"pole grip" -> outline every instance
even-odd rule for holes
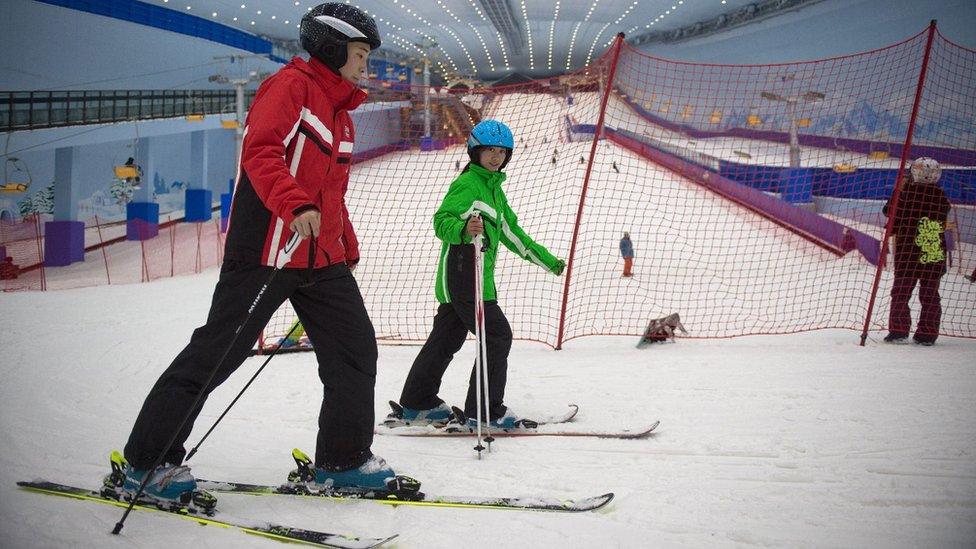
[[[278,251],[275,267],[279,269],[283,268],[290,260],[292,255],[301,239],[298,233],[293,233],[282,249]]]

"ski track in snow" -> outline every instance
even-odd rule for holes
[[[943,337],[935,347],[885,346],[875,336],[861,349],[854,331],[827,330],[786,336],[759,336],[720,340],[686,340],[637,351],[636,338],[594,337],[570,341],[562,352],[534,343],[516,342],[511,355],[507,402],[524,415],[555,413],[571,402],[582,406],[574,424],[594,430],[662,421],[656,433],[646,440],[560,439],[498,439],[491,454],[478,461],[469,439],[414,439],[377,435],[373,448],[401,473],[417,477],[429,494],[580,497],[614,491],[616,499],[598,513],[570,514],[391,507],[368,503],[221,494],[219,507],[230,516],[334,532],[379,536],[400,533],[394,547],[745,547],[972,547],[976,534],[976,381],[973,371],[974,341]],[[0,307],[8,320],[0,336],[3,382],[0,386],[0,538],[4,547],[274,547],[276,542],[154,514],[133,513],[119,537],[108,534],[122,510],[20,491],[14,482],[38,478],[95,488],[108,469],[108,452],[122,447],[146,392],[205,317],[216,276],[216,271],[143,284],[0,295]],[[198,476],[261,483],[281,482],[292,465],[291,447],[313,451],[321,390],[312,353],[277,356],[190,463]],[[386,400],[396,398],[418,347],[381,345],[375,407],[378,422],[387,412]],[[196,442],[264,359],[252,358],[210,398],[189,441]],[[475,347],[469,341],[445,376],[441,396],[460,404]]]

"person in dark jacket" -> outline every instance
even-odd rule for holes
[[[885,338],[885,342],[896,343],[907,341],[911,325],[911,316],[908,301],[918,283],[921,311],[914,337],[915,343],[932,346],[938,337],[941,314],[939,287],[941,277],[946,273],[946,252],[945,226],[951,205],[938,184],[942,169],[936,160],[922,157],[912,163],[908,178],[899,195],[891,232],[894,237],[894,281],[891,291],[889,333]],[[884,215],[891,217],[891,200],[883,208]]]
[[[149,473],[145,496],[162,501],[215,503],[213,496],[199,490],[188,468],[180,465],[186,454],[184,446],[204,401],[190,413],[188,423],[176,432],[198,394],[208,395],[242,364],[267,321],[285,300],[290,300],[315,350],[324,391],[319,417],[313,481],[319,488],[384,490],[397,476],[384,460],[372,454],[377,350],[374,331],[351,268],[359,259],[359,249],[344,200],[355,134],[350,114],[367,96],[356,85],[366,70],[369,53],[381,45],[374,20],[358,8],[338,3],[326,3],[307,11],[300,24],[301,45],[311,55],[308,62],[297,57],[260,85],[247,117],[223,263],[206,324],[194,331],[189,343],[153,386],[137,418],[125,448],[127,466],[123,491],[133,493]],[[278,263],[282,248],[296,232],[303,239],[258,301],[257,297]],[[237,343],[228,350],[240,325]],[[306,385],[308,380],[295,378],[296,385]],[[209,386],[205,382],[214,370],[216,374]],[[163,464],[149,472],[159,458]],[[171,438],[172,446],[162,455]]]
[[[622,277],[632,277],[632,269],[634,254],[632,242],[630,238],[629,232],[624,232],[623,236],[619,244],[620,252],[623,258],[624,265]]]

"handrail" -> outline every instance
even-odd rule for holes
[[[226,113],[236,102],[235,90],[62,90],[56,91],[0,91],[0,131],[14,131],[163,118]],[[245,93],[246,106],[250,104],[254,96],[253,90]]]

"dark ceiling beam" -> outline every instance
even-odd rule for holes
[[[735,11],[723,14],[711,19],[668,31],[652,31],[637,35],[627,41],[634,45],[639,45],[651,43],[673,43],[695,38],[699,38],[744,25],[753,23],[818,3],[824,0],[764,0],[756,3],[749,4]]]
[[[512,55],[517,56],[521,55],[525,42],[515,14],[511,8],[508,0],[479,0],[482,7],[497,30],[508,40]]]

